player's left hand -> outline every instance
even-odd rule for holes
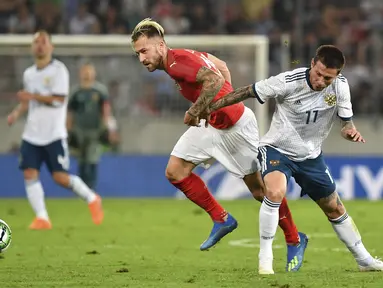
[[[189,126],[195,126],[200,127],[199,122],[200,122],[200,118],[197,116],[195,116],[191,115],[187,110],[185,113],[184,120],[184,124],[188,125]]]
[[[18,99],[21,101],[29,101],[33,99],[34,99],[34,95],[24,90],[20,90],[17,94]]]
[[[350,128],[346,129],[342,129],[341,132],[343,137],[348,140],[354,142],[359,142],[364,143],[366,142],[362,135],[360,133],[356,128]]]

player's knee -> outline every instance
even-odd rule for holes
[[[190,175],[190,172],[186,171],[185,171],[182,169],[178,169],[174,166],[168,166],[165,171],[165,177],[171,182],[181,181],[183,179]]]
[[[189,176],[194,168],[196,166],[195,165],[180,158],[173,156],[171,156],[165,171],[165,175],[167,179],[171,182],[180,181]]]
[[[61,172],[54,172],[52,175],[54,181],[58,184],[64,187],[69,187],[70,182],[69,175],[67,173]]]
[[[24,176],[24,180],[26,181],[30,181],[38,179],[39,175],[39,172],[37,170],[33,169],[25,169],[23,172]]]
[[[265,195],[270,201],[277,202],[282,202],[283,199],[285,195],[285,190],[287,190],[283,187],[274,187],[270,188],[267,188],[265,191]]]
[[[269,173],[264,177],[265,187],[266,187],[265,192],[265,196],[270,200],[274,202],[281,202],[283,199],[286,193],[287,187],[287,183],[285,174],[279,171],[274,171]]]

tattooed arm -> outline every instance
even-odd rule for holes
[[[246,99],[251,98],[255,98],[256,96],[254,92],[253,85],[249,85],[244,87],[238,88],[223,97],[210,105],[209,108],[209,112],[211,112],[227,106],[229,106],[243,101]]]
[[[194,118],[198,118],[206,109],[223,86],[225,82],[224,78],[218,74],[206,67],[201,67],[197,74],[196,79],[196,83],[202,83],[202,88],[200,92],[200,95],[196,102],[191,106],[187,113]]]
[[[365,143],[365,140],[360,133],[356,128],[352,120],[351,119],[346,121],[345,120],[341,120],[342,124],[341,134],[344,139],[354,142],[360,142]]]

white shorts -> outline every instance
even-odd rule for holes
[[[230,173],[239,178],[246,176],[260,170],[260,166],[257,158],[258,152],[259,135],[257,122],[254,114],[250,109],[246,107],[244,113],[236,124],[228,129],[222,130],[216,129],[210,125],[206,128],[201,120],[201,127],[191,127],[181,136],[170,154],[190,162],[196,165],[207,162],[213,158],[222,164]]]

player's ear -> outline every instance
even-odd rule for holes
[[[312,58],[311,63],[311,67],[312,69],[315,65],[314,58]]]
[[[158,44],[158,49],[161,53],[165,51],[166,44],[165,43],[162,39]]]
[[[164,41],[162,39],[159,44],[162,50],[164,49],[166,45]]]

